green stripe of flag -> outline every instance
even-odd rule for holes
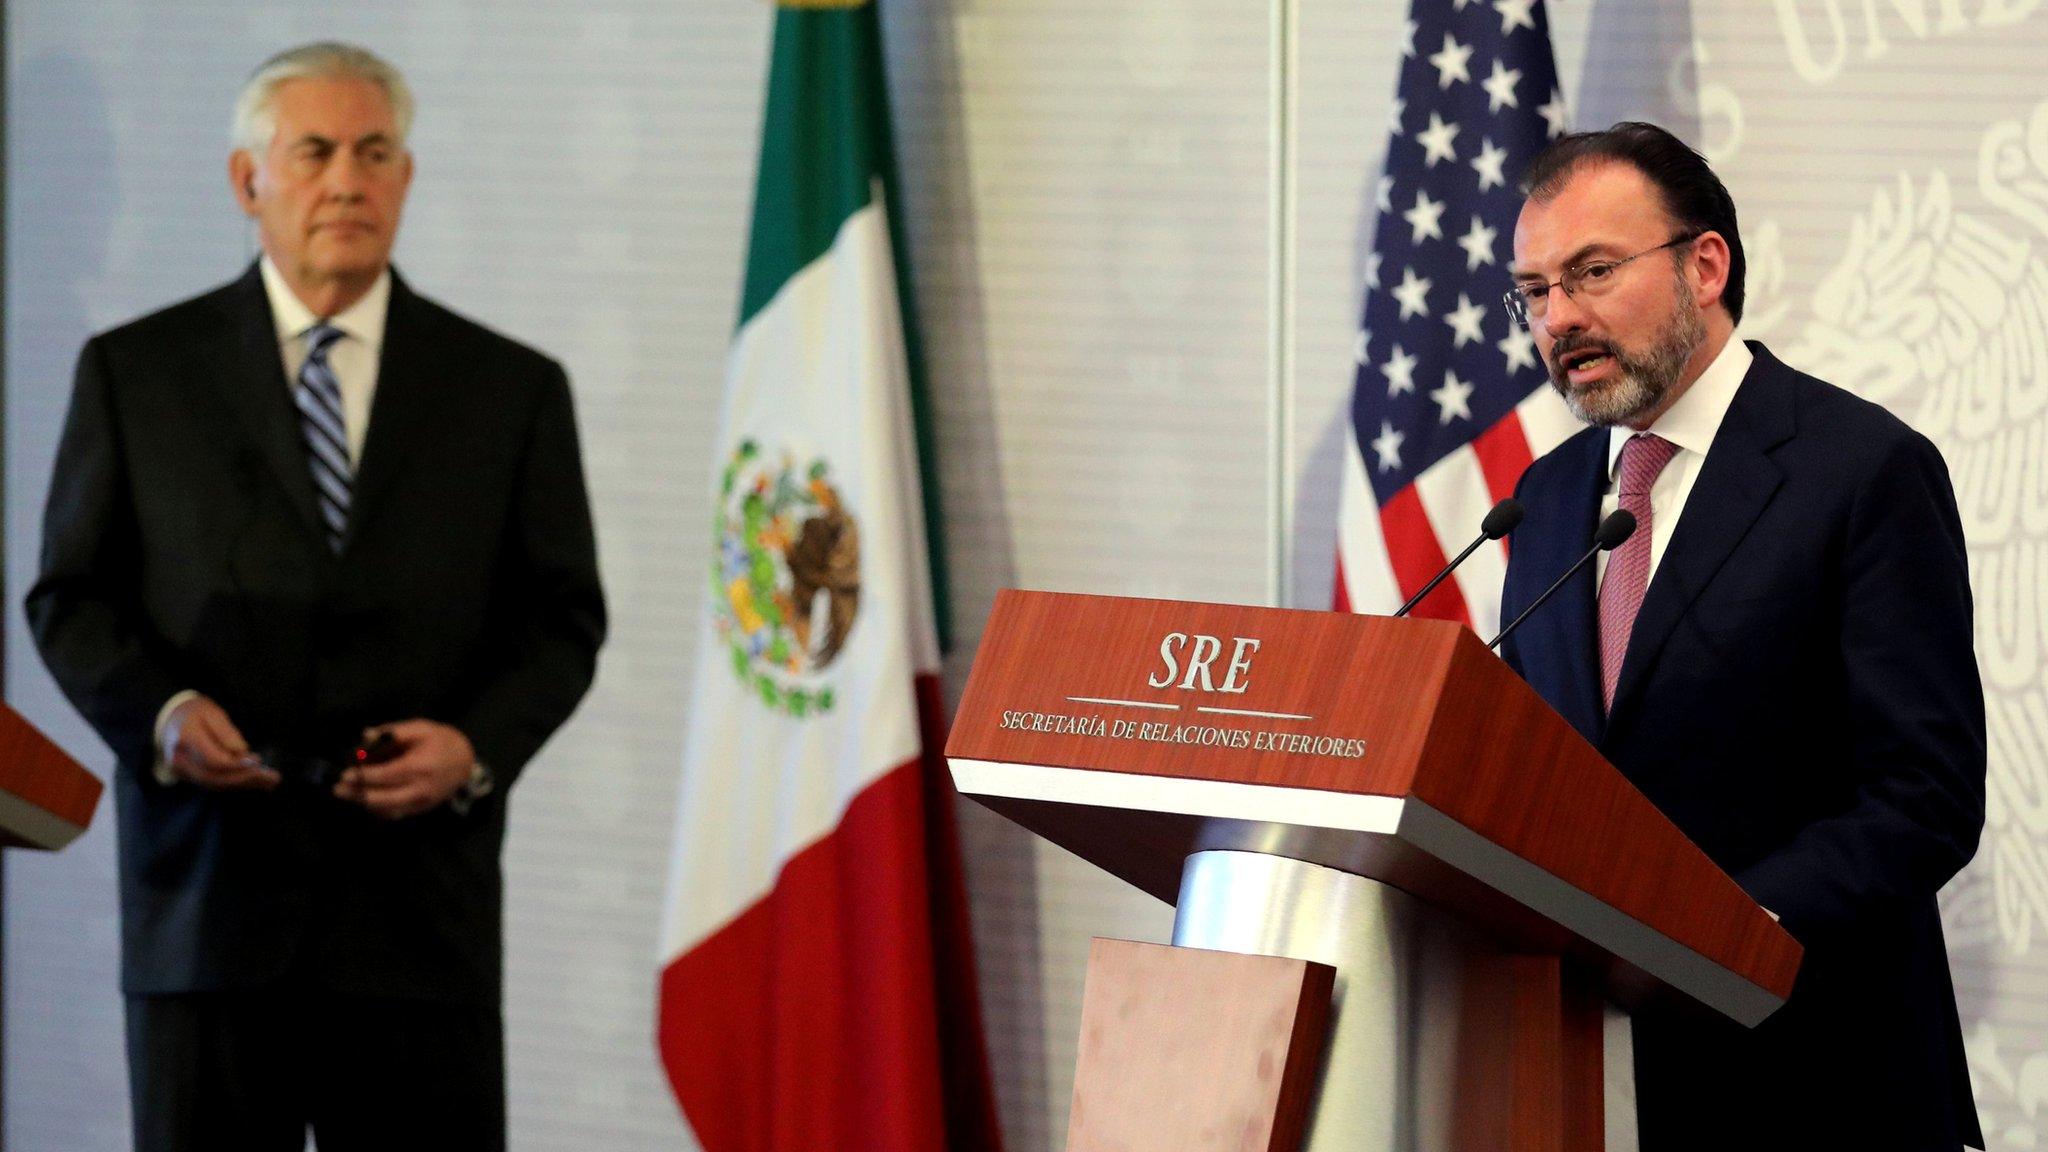
[[[870,201],[872,178],[884,174],[887,133],[886,95],[882,88],[879,41],[874,8],[871,4],[852,9],[777,9],[754,212],[739,326],[744,326],[790,278],[828,250],[844,221]]]
[[[886,190],[887,227],[893,251],[914,418],[935,620],[941,651],[950,648],[950,590],[946,575],[935,433],[911,291],[908,256],[896,194],[897,182],[878,17],[873,2],[845,8],[777,8],[754,211],[738,327],[743,327],[770,302],[792,276],[828,251],[846,219],[870,203],[876,177]]]

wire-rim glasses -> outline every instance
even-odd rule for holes
[[[1530,328],[1532,319],[1542,319],[1546,312],[1551,289],[1562,289],[1568,297],[1576,298],[1582,293],[1595,297],[1615,285],[1615,273],[1622,267],[1645,256],[1693,242],[1703,236],[1704,232],[1693,232],[1680,235],[1664,243],[1618,260],[1594,260],[1567,268],[1558,281],[1518,283],[1503,294],[1503,302],[1512,319],[1523,328]]]

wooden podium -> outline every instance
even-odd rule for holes
[[[44,850],[61,849],[79,836],[90,823],[102,791],[101,782],[10,708],[0,703],[0,847],[22,847]]]
[[[1336,969],[1328,1032],[1299,1147],[1317,1152],[1503,1149],[1579,1152],[1633,1142],[1633,1078],[1624,1010],[1671,1000],[1756,1025],[1785,1001],[1801,959],[1801,947],[1465,627],[1439,621],[1005,590],[999,595],[953,725],[946,755],[960,791],[1176,907],[1175,946],[1318,961]],[[1150,1101],[1153,1109],[1201,1110],[1204,1098]],[[1206,1014],[1192,1002],[1185,1017],[1198,1027]]]

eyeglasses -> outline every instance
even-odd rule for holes
[[[1518,283],[1503,295],[1503,302],[1513,320],[1524,328],[1530,327],[1532,321],[1546,316],[1551,288],[1561,288],[1567,296],[1575,299],[1582,294],[1597,297],[1613,287],[1620,268],[1647,255],[1693,242],[1705,233],[1696,232],[1679,236],[1657,246],[1619,260],[1596,260],[1567,268],[1558,281]]]

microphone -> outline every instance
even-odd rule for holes
[[[1511,497],[1499,501],[1482,520],[1481,534],[1454,559],[1393,614],[1395,618],[1404,617],[1457,568],[1485,541],[1501,539],[1517,527],[1525,515],[1524,506],[1517,500]]]
[[[1555,593],[1599,552],[1612,550],[1631,537],[1637,526],[1636,518],[1625,510],[1618,509],[1603,520],[1596,529],[1594,546],[1537,598],[1512,622],[1487,643],[1489,648],[1495,648],[1515,629]]]

